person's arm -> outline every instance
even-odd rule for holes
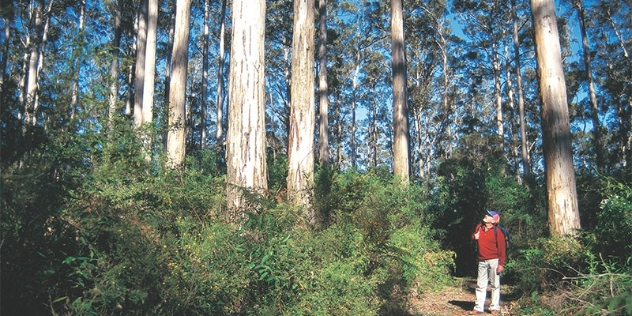
[[[506,240],[504,234],[501,229],[496,228],[498,233],[497,236],[497,243],[499,259],[499,264],[497,269],[497,273],[499,274],[503,271],[506,260]]]

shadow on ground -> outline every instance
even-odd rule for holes
[[[450,300],[448,303],[455,306],[460,308],[466,311],[471,311],[474,307],[474,302],[472,301],[451,300]]]

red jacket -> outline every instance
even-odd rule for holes
[[[500,229],[495,226],[487,231],[485,231],[484,225],[478,224],[472,236],[473,240],[475,232],[480,232],[479,237],[476,241],[478,245],[478,259],[480,260],[499,259],[499,265],[504,266],[506,259],[506,244],[505,237],[501,229]],[[493,233],[495,229],[497,233]]]

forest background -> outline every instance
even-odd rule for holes
[[[561,121],[570,129],[572,194],[564,197],[578,202],[568,211],[582,221],[569,229],[557,225],[547,158],[545,131],[555,127],[546,119],[538,79],[535,32],[530,3],[523,1],[310,1],[120,0],[116,1],[2,0],[1,97],[1,315],[98,315],[407,314],[407,297],[454,284],[457,277],[473,276],[476,260],[470,234],[486,208],[500,210],[501,224],[513,232],[503,281],[520,301],[519,314],[632,314],[632,56],[632,14],[630,1],[557,1],[555,5],[565,83]],[[233,68],[259,50],[266,54],[260,68]],[[403,17],[400,43],[396,41],[397,16]],[[238,50],[250,39],[249,50]],[[239,91],[239,85],[257,83]]]

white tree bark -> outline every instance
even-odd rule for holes
[[[310,201],[313,192],[314,170],[314,138],[315,116],[314,81],[314,0],[294,0],[294,27],[292,47],[291,103],[288,154],[289,161],[287,181],[288,191],[292,200],[298,205],[301,205],[310,210]],[[315,219],[311,213],[306,215],[312,223]]]
[[[44,0],[38,0],[32,8],[34,19],[34,27],[35,31],[32,37],[29,37],[27,41],[27,47],[28,53],[26,58],[27,62],[27,69],[25,82],[23,103],[25,116],[24,115],[25,124],[35,125],[37,121],[37,104],[36,100],[38,76],[39,53],[43,40],[44,30],[43,21],[43,12]]]
[[[576,187],[575,173],[573,162],[569,116],[567,101],[565,77],[563,70],[556,15],[553,0],[531,0],[531,8],[533,17],[539,85],[542,104],[541,109],[543,136],[543,151],[545,160],[548,215],[551,234],[561,236],[575,234],[580,225]]]
[[[504,143],[504,122],[502,108],[501,85],[500,80],[501,73],[499,57],[497,52],[498,48],[497,44],[493,39],[492,46],[492,52],[491,52],[494,83],[495,106],[496,114],[496,118],[497,132],[501,142]],[[494,38],[493,33],[490,37]]]
[[[155,74],[156,52],[157,23],[158,15],[158,0],[148,0],[147,21],[147,27],[145,51],[145,63],[144,72],[145,70],[142,104],[142,124],[151,123],[153,120],[153,109],[155,85]]]
[[[404,184],[408,183],[410,166],[409,159],[409,130],[406,83],[406,69],[405,48],[404,29],[403,0],[391,0],[391,26],[392,48],[393,96],[393,126],[394,130],[393,149],[393,168],[395,177],[399,178]]]
[[[78,101],[79,95],[79,79],[81,66],[82,54],[80,53],[74,64],[74,74],[72,90],[71,95],[71,101],[70,105],[71,109],[71,119],[74,118]],[[86,0],[80,1],[80,11],[78,32],[77,33],[79,37],[83,37],[84,23],[85,8],[86,2]]]
[[[234,222],[243,217],[246,209],[250,207],[243,193],[247,191],[256,194],[264,194],[267,190],[267,168],[265,146],[265,63],[264,57],[265,19],[266,4],[265,0],[235,0],[232,4],[232,38],[230,60],[228,126],[226,141],[227,145],[227,202],[229,210],[227,218],[229,222]]]
[[[114,17],[113,25],[114,37],[112,43],[112,51],[111,49],[112,59],[110,69],[110,79],[111,81],[109,87],[110,92],[109,97],[108,126],[110,132],[113,130],[115,114],[117,110],[118,84],[119,66],[119,53],[121,34],[121,14],[122,6],[120,6],[121,1],[117,1],[117,5],[113,13]],[[111,136],[112,132],[107,135]]]
[[[186,137],[185,133],[186,115],[186,85],[188,61],[188,48],[190,28],[190,14],[191,0],[177,0],[176,8],[175,29],[173,50],[172,57],[172,71],[169,92],[169,125],[167,139],[167,149],[168,163],[170,168],[178,168],[185,162]]]
[[[329,132],[329,118],[328,114],[329,108],[328,92],[327,73],[327,10],[327,0],[319,0],[319,57],[319,103],[319,161],[322,166],[330,163]]]
[[[142,110],[144,91],[145,65],[147,37],[147,22],[148,0],[140,0],[140,9],[137,18],[137,29],[136,52],[136,63],[134,83],[134,102],[133,106],[134,126],[137,128],[141,126],[143,122],[143,114]]]

